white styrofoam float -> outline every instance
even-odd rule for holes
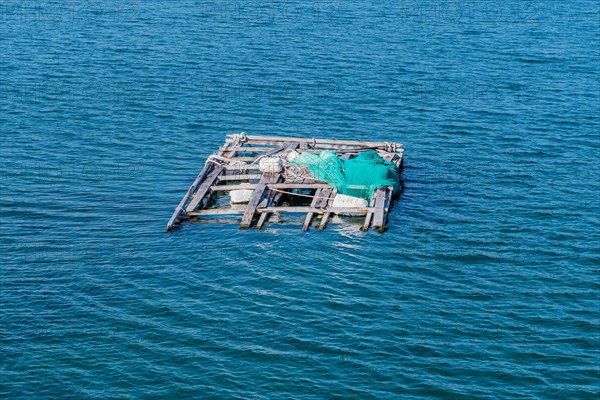
[[[283,163],[280,157],[265,157],[260,159],[259,164],[259,170],[263,173],[278,173],[282,171],[283,167]]]
[[[252,189],[240,189],[238,190],[234,190],[230,191],[230,203],[233,204],[242,204],[247,203],[249,202],[252,195],[253,191]],[[250,183],[242,183],[242,185],[250,185]]]
[[[345,195],[337,193],[333,200],[332,207],[337,208],[365,208],[368,206],[368,202],[366,199]],[[365,214],[361,213],[355,213],[350,212],[346,213],[341,213],[338,215],[353,216],[361,216]]]

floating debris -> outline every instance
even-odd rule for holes
[[[400,172],[403,166],[403,147],[399,143],[267,136],[251,136],[242,133],[228,135],[224,145],[208,158],[203,168],[175,210],[167,225],[167,230],[171,230],[184,220],[192,220],[218,218],[228,215],[241,216],[240,228],[250,228],[256,218],[256,228],[261,229],[273,213],[306,213],[302,229],[308,230],[313,220],[320,216],[317,229],[323,230],[333,214],[364,217],[363,230],[368,230],[370,226],[379,231],[385,231],[390,207],[401,190]]]

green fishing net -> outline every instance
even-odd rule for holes
[[[302,153],[290,162],[297,165],[306,165],[311,173],[315,178],[331,185],[341,194],[362,198],[370,199],[375,189],[380,186],[392,186],[396,192],[400,186],[397,166],[391,162],[384,160],[376,151],[370,150],[359,153],[354,159],[341,159],[334,153],[330,151],[324,151],[319,154],[315,154],[306,152]]]

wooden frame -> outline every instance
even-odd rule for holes
[[[387,217],[393,202],[392,188],[383,186],[376,189],[368,206],[360,208],[333,208],[332,203],[337,191],[327,183],[312,179],[306,178],[299,182],[286,182],[283,174],[279,173],[273,174],[261,173],[257,162],[259,158],[290,149],[318,153],[325,150],[329,150],[344,158],[349,158],[365,150],[375,150],[385,159],[395,163],[400,173],[403,167],[403,148],[401,144],[390,142],[383,142],[304,138],[294,138],[274,136],[250,136],[241,134],[227,136],[225,143],[206,162],[202,170],[192,184],[176,208],[167,225],[167,230],[171,230],[184,220],[224,215],[242,215],[240,228],[251,228],[254,218],[258,217],[256,228],[261,229],[267,221],[269,215],[276,212],[297,213],[307,213],[301,229],[308,230],[314,218],[320,215],[319,230],[324,229],[332,214],[364,214],[364,222],[361,229],[368,230],[371,226],[381,232],[387,228]],[[239,189],[248,189],[253,191],[250,201],[244,208],[236,207],[209,207],[211,195]],[[283,206],[278,204],[284,195],[313,197],[310,206]],[[291,191],[301,189],[315,190],[313,195],[296,194]]]

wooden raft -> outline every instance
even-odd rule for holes
[[[284,173],[260,173],[258,159],[291,149],[301,152],[319,153],[325,150],[332,151],[342,158],[351,158],[364,150],[375,150],[385,159],[394,163],[401,172],[403,165],[403,145],[391,142],[379,142],[267,136],[249,136],[242,134],[227,135],[226,143],[208,158],[202,170],[194,181],[177,207],[167,225],[167,230],[171,230],[183,220],[216,217],[226,215],[241,215],[240,228],[250,228],[257,217],[256,228],[261,230],[271,213],[306,213],[302,230],[307,231],[315,217],[320,216],[318,229],[324,229],[332,214],[343,214],[364,215],[364,222],[361,229],[368,230],[370,226],[379,231],[385,231],[388,213],[396,193],[392,193],[392,187],[381,186],[375,190],[368,206],[363,208],[333,208],[332,203],[337,191],[326,183],[312,178],[292,179]],[[221,192],[242,189],[254,190],[246,206],[233,206],[215,207],[211,205],[211,200]],[[280,205],[281,198],[285,195],[313,198],[309,205],[298,206]],[[299,190],[310,191],[311,194],[297,194]]]

